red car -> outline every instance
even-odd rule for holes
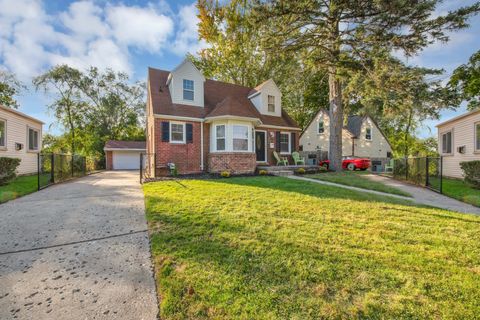
[[[342,161],[342,168],[345,169],[352,171],[359,169],[363,171],[368,169],[371,165],[371,163],[370,159],[366,158],[352,157],[344,157]],[[329,168],[330,160],[320,161],[319,166],[323,166],[327,168],[328,169]]]

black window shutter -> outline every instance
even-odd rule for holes
[[[280,131],[276,131],[276,151],[279,152],[280,152]]]
[[[186,142],[188,143],[192,143],[193,141],[193,125],[191,123],[187,123],[186,126]]]
[[[296,150],[296,135],[293,131],[291,134],[291,152],[297,151]]]
[[[162,137],[162,142],[169,142],[169,123],[170,122],[166,121],[161,123]]]

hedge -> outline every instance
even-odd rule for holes
[[[19,165],[21,160],[17,158],[14,158],[0,157],[0,185],[6,185],[16,177],[16,170]]]
[[[463,171],[465,179],[466,182],[471,184],[472,185],[477,188],[480,188],[480,161],[476,160],[475,161],[471,161],[463,162],[460,163],[460,166]]]

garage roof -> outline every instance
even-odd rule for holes
[[[105,151],[114,150],[142,150],[140,151],[146,150],[146,142],[144,141],[126,141],[110,140],[106,142],[104,149]]]

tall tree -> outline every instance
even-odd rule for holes
[[[480,49],[470,57],[468,63],[462,65],[455,69],[448,84],[448,88],[458,97],[457,103],[461,103],[462,99],[468,102],[468,109],[472,110],[480,107]]]
[[[81,71],[66,65],[57,65],[38,77],[34,78],[33,83],[37,91],[42,89],[45,93],[49,92],[54,94],[54,101],[48,106],[58,120],[68,129],[70,137],[70,150],[73,155],[76,151],[76,135],[77,127],[81,126],[84,122],[84,113],[87,105],[81,100],[81,93],[78,86],[82,77]]]
[[[441,110],[448,107],[451,103],[450,95],[446,95],[439,76],[443,74],[443,70],[412,67],[406,65],[396,58],[392,57],[390,53],[382,49],[369,54],[370,58],[365,62],[368,66],[369,73],[366,77],[364,71],[350,72],[349,77],[343,90],[346,110],[356,113],[367,114],[375,118],[393,145],[395,154],[406,156],[412,155],[410,148],[417,142],[413,139],[415,132],[425,119],[438,119]]]
[[[448,41],[447,32],[467,27],[467,18],[480,10],[479,3],[440,15],[433,14],[440,0],[370,0],[355,1],[347,0],[325,0],[321,1],[303,0],[292,1],[282,0],[257,1],[256,10],[256,22],[263,27],[262,34],[265,45],[276,51],[288,50],[292,51],[307,50],[313,62],[328,72],[330,121],[332,125],[329,142],[331,167],[336,170],[341,170],[342,143],[342,131],[344,116],[342,93],[342,71],[347,70],[357,70],[365,67],[364,62],[372,48],[382,47],[391,50],[400,50],[409,55],[414,54],[435,41]]]
[[[208,47],[200,50],[198,57],[190,56],[195,65],[208,77],[222,81],[252,87],[272,77],[282,92],[282,106],[298,123],[303,128],[318,110],[319,106],[326,106],[328,94],[327,79],[324,72],[320,72],[312,64],[306,63],[305,58],[307,52],[268,52],[262,46],[259,27],[252,21],[253,0],[235,0],[227,2],[221,2],[213,0],[200,0],[197,5],[199,12],[199,37],[208,43]]]
[[[27,88],[16,78],[14,74],[8,72],[0,69],[0,105],[11,108],[18,108],[18,103],[15,98],[21,92]]]

